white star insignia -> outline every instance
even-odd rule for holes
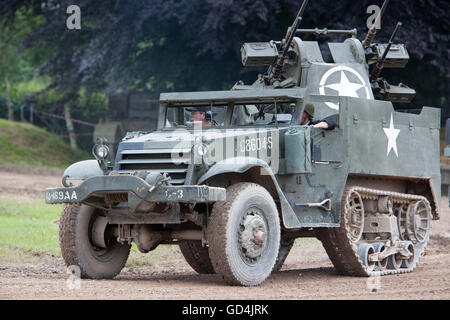
[[[389,128],[383,128],[384,131],[388,139],[387,153],[387,157],[392,149],[393,149],[398,158],[398,154],[396,140],[400,132],[400,130],[399,129],[395,129],[393,125],[393,114],[391,113],[390,125]]]
[[[354,97],[358,98],[357,90],[358,90],[366,85],[363,84],[351,83],[345,74],[344,71],[341,71],[340,78],[340,82],[324,86],[326,87],[339,92],[339,96],[345,96]]]

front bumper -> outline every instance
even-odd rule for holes
[[[128,193],[129,198],[145,199],[146,202],[172,202],[195,203],[222,201],[226,201],[226,190],[223,188],[211,187],[203,185],[161,186],[153,190],[152,186],[142,179],[138,177],[129,175],[119,175],[117,176],[97,176],[89,178],[82,182],[79,186],[63,188],[47,188],[45,192],[46,193],[45,200],[47,204],[66,203],[78,203],[83,202],[92,197],[104,197],[109,194]]]

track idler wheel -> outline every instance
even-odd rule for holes
[[[408,237],[413,243],[420,243],[424,242],[427,238],[429,231],[431,227],[431,209],[429,205],[422,200],[418,200],[413,202],[409,204],[407,212],[406,226]]]
[[[395,210],[395,214],[397,218],[398,228],[400,237],[403,241],[408,239],[407,232],[407,220],[408,204],[402,204],[398,206],[397,206]]]

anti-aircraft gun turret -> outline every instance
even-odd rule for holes
[[[374,23],[369,30],[365,38],[362,42],[364,49],[368,66],[374,65],[371,76],[371,84],[374,95],[376,99],[389,101],[397,103],[410,103],[416,94],[415,90],[401,83],[397,86],[389,84],[385,79],[379,78],[382,68],[404,68],[409,60],[409,55],[404,44],[394,44],[393,41],[402,23],[399,23],[393,33],[388,44],[376,43],[372,43],[376,33],[376,29],[379,24],[387,6],[390,0],[385,0],[377,17]]]
[[[269,66],[265,75],[260,78],[260,82],[267,86],[275,88],[286,88],[298,86],[302,87],[299,71],[293,69],[305,66],[304,62],[323,62],[320,49],[308,41],[303,41],[294,37],[304,34],[311,34],[317,36],[343,34],[351,36],[351,39],[356,39],[357,29],[347,30],[331,30],[326,28],[320,29],[299,29],[308,0],[304,1],[291,27],[288,28],[285,38],[281,41],[246,43],[241,47],[242,62],[245,67],[256,67]],[[379,78],[382,68],[404,68],[409,60],[409,55],[404,44],[394,44],[393,42],[400,26],[394,32],[389,43],[373,43],[377,28],[390,0],[385,0],[374,23],[363,40],[359,43],[349,43],[352,57],[343,57],[349,53],[347,48],[339,48],[334,44],[330,49],[336,63],[352,61],[352,60],[365,65],[367,70],[374,65],[370,81],[370,85],[375,99],[390,101],[396,103],[410,103],[415,95],[416,91],[401,83],[397,86],[389,84],[384,78]],[[303,51],[295,44],[300,41],[306,47]],[[289,67],[296,64],[294,68]]]
[[[374,83],[378,81],[382,70],[383,70],[385,62],[386,62],[387,55],[392,47],[393,41],[397,34],[401,26],[401,22],[398,22],[398,23],[391,37],[387,46],[384,51],[382,56],[381,57],[376,63],[372,71],[370,78],[371,83]]]

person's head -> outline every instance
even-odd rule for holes
[[[304,111],[301,118],[301,125],[305,125],[314,118],[314,112],[315,108],[313,104],[311,103],[307,103],[305,106]]]
[[[205,120],[206,116],[206,112],[204,112],[197,110],[193,110],[195,111],[191,111],[190,115],[190,119],[193,121],[201,121]]]
[[[192,121],[201,121],[203,125],[207,125],[211,119],[211,118],[208,113],[210,112],[203,107],[193,107],[191,108],[187,108],[188,111],[190,111],[190,115],[189,116]]]

